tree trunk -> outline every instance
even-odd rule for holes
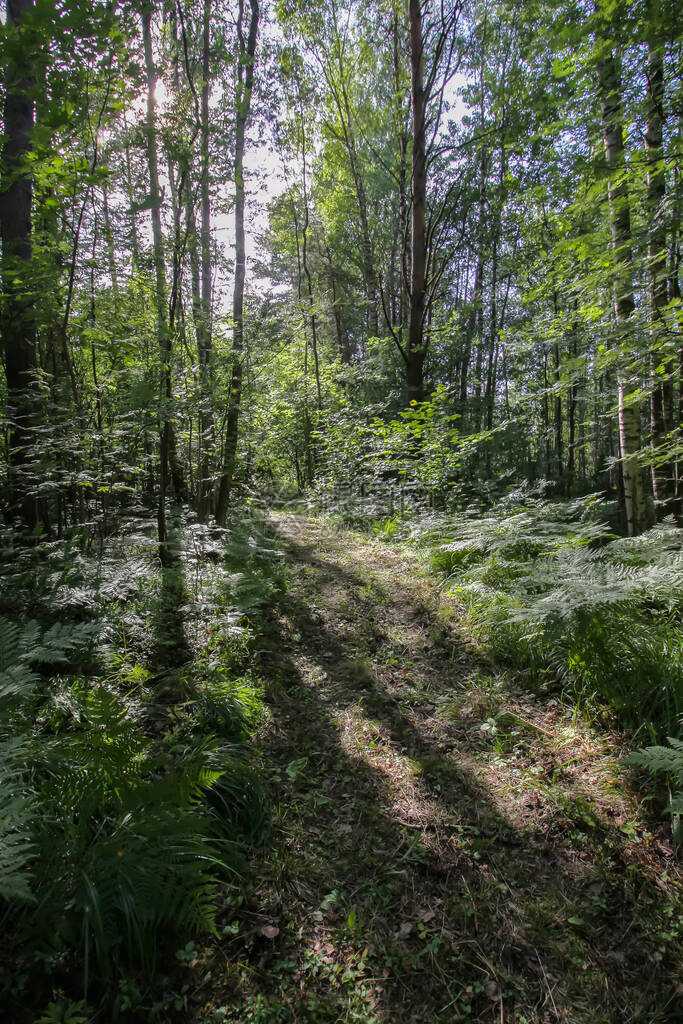
[[[408,403],[424,401],[424,319],[425,315],[427,244],[426,235],[426,100],[424,85],[424,47],[422,33],[422,19],[421,0],[410,0],[409,9],[411,75],[412,115],[412,184],[413,194],[411,236],[410,301],[409,333],[406,354],[406,378]]]
[[[113,296],[116,303],[118,303],[119,297],[118,274],[116,264],[116,252],[109,207],[107,186],[103,185],[103,194],[104,229],[109,265],[109,271],[112,287]]]
[[[493,421],[496,381],[496,368],[498,348],[498,321],[497,298],[498,258],[498,229],[493,238],[491,252],[491,282],[490,305],[490,326],[488,359],[485,394],[486,424],[487,431],[492,429]],[[490,472],[491,445],[487,445],[486,454],[487,472]]]
[[[338,83],[331,71],[324,71],[339,115],[344,145],[346,149],[356,194],[361,230],[361,261],[367,305],[367,316],[368,330],[372,336],[379,336],[378,299],[378,289],[374,261],[374,251],[368,218],[365,186],[359,160],[350,101],[346,84],[346,73],[337,23],[337,11],[336,4],[332,4],[332,14],[334,22],[335,37],[332,42],[335,52],[339,75]]]
[[[245,0],[240,0],[238,16],[238,31],[240,42],[236,104],[235,143],[235,278],[233,298],[233,365],[228,413],[227,417],[223,467],[216,508],[216,519],[220,526],[225,524],[235,470],[242,389],[242,360],[244,343],[243,320],[244,293],[246,269],[244,215],[245,197],[243,164],[246,126],[250,109],[259,18],[258,0],[250,0],[251,13],[248,37],[245,45],[242,26]]]
[[[130,207],[130,240],[132,259],[132,269],[135,273],[139,269],[140,261],[140,251],[138,230],[137,223],[137,216],[135,210],[135,196],[133,184],[133,176],[131,163],[130,146],[127,140],[124,147],[125,163],[125,181],[127,196]],[[123,120],[124,125],[127,129],[124,113]]]
[[[621,83],[616,57],[611,53],[598,64],[598,84],[601,103],[606,161],[609,169],[608,191],[614,261],[614,306],[617,329],[623,357],[618,383],[619,430],[626,520],[629,536],[640,534],[648,526],[643,475],[638,456],[640,445],[640,403],[637,397],[638,381],[634,381],[628,363],[628,343],[631,330],[631,320],[635,307],[632,279],[632,256],[630,211],[623,140],[623,124],[621,108]]]
[[[398,181],[398,220],[400,263],[398,270],[398,303],[397,318],[398,336],[402,343],[405,324],[405,302],[409,277],[408,258],[408,211],[407,178],[408,133],[405,115],[401,72],[402,60],[398,13],[394,12],[392,23],[393,58],[396,132],[399,146]]]
[[[662,142],[664,115],[664,88],[663,55],[656,36],[660,13],[660,0],[650,0],[650,30],[653,36],[648,43],[647,70],[647,93],[648,119],[646,133],[648,203],[649,223],[648,254],[652,386],[651,401],[651,427],[653,449],[666,444],[666,436],[672,428],[671,383],[673,363],[670,357],[665,359],[666,372],[664,378],[657,375],[657,367],[662,362],[661,341],[665,340],[664,310],[668,302],[667,271],[667,245],[665,216],[666,184],[664,171]],[[655,508],[659,518],[669,513],[675,487],[675,467],[667,460],[653,463],[652,480]]]
[[[2,242],[2,287],[3,295],[2,336],[4,344],[9,427],[9,509],[20,515],[26,527],[33,530],[38,520],[37,501],[31,497],[28,476],[33,438],[36,398],[32,393],[37,362],[34,302],[28,281],[29,267],[32,257],[32,220],[31,216],[33,185],[28,160],[31,150],[34,121],[34,104],[30,94],[35,80],[30,45],[24,45],[6,58],[5,73],[4,135],[2,160],[5,176],[0,191],[0,227]],[[21,37],[24,17],[32,12],[34,0],[7,0],[7,23]]]
[[[482,165],[482,186],[480,190],[479,229],[479,242],[470,312],[468,316],[465,332],[465,346],[462,363],[459,399],[463,411],[467,400],[467,390],[472,344],[482,320],[483,282],[484,275],[483,232],[484,206],[485,200],[483,162]],[[481,393],[480,372],[475,383],[475,388]],[[475,420],[481,414],[475,408]],[[480,350],[482,340],[480,336],[478,344]]]
[[[201,485],[202,473],[206,460],[203,447],[205,439],[202,420],[203,420],[202,402],[203,394],[204,368],[201,363],[202,331],[201,279],[197,229],[191,183],[188,175],[185,185],[186,232],[190,274],[190,287],[192,303],[192,316],[196,338],[200,401],[196,459],[198,482],[194,493],[196,500],[195,504],[198,510],[201,500]],[[192,465],[192,457],[189,464]]]
[[[317,319],[315,311],[312,277],[308,263],[308,242],[309,210],[307,176],[305,124],[303,108],[300,105],[302,153],[302,181],[304,208],[304,215],[302,229],[301,259],[304,273],[307,283],[307,292],[308,298],[307,311],[311,332],[311,345],[314,361],[314,369],[316,385],[318,410],[322,409],[322,398],[319,365],[317,328]]]
[[[340,361],[347,365],[351,363],[351,354],[347,336],[344,328],[342,312],[337,290],[335,269],[329,244],[325,247],[325,255],[327,263],[331,300],[331,305],[334,322],[337,345]]]
[[[572,381],[569,389],[568,406],[568,450],[566,491],[567,497],[571,496],[574,480],[576,464],[576,413],[579,385],[577,377],[578,345],[576,338],[574,338],[572,349],[573,360]]]
[[[564,472],[563,429],[562,397],[560,388],[561,380],[561,366],[559,345],[556,341],[553,345],[553,360],[555,395],[554,400],[555,455],[557,479],[561,485]]]
[[[150,185],[150,193],[155,281],[155,296],[158,346],[161,364],[160,413],[160,473],[157,518],[158,528],[159,556],[163,565],[172,561],[167,541],[166,500],[168,481],[169,453],[172,445],[171,438],[170,408],[172,396],[171,365],[171,339],[167,316],[167,292],[165,272],[163,239],[160,210],[161,196],[159,181],[155,109],[156,70],[153,57],[151,31],[151,8],[145,8],[141,15],[147,84],[147,104],[145,128]]]
[[[204,0],[203,11],[203,34],[201,118],[201,293],[197,340],[201,390],[199,416],[201,443],[201,461],[199,467],[198,500],[198,516],[201,522],[208,518],[212,497],[211,460],[214,444],[212,351],[212,278],[211,251],[211,212],[209,170],[209,129],[210,57],[210,14],[211,0]]]
[[[548,391],[547,352],[544,346],[543,359],[543,392],[542,417],[544,444],[544,469],[543,474],[546,479],[551,479],[551,450]]]

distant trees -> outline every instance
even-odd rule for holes
[[[277,5],[278,30],[273,33],[256,0],[232,5],[201,1],[74,5],[67,11],[11,0],[2,33],[3,135],[0,200],[5,429],[2,484],[6,513],[58,535],[93,523],[103,534],[113,527],[116,509],[139,498],[157,513],[161,557],[169,555],[166,519],[171,502],[189,502],[202,522],[226,522],[231,502],[258,478],[300,488],[320,486],[344,461],[329,452],[347,425],[396,424],[415,439],[437,412],[449,445],[447,480],[430,489],[434,501],[487,491],[501,479],[527,479],[566,495],[606,488],[621,504],[624,528],[635,535],[660,516],[679,512],[683,497],[680,257],[681,205],[680,44],[675,7],[667,0],[611,5],[535,4],[533,29],[504,2],[337,0]],[[249,289],[250,188],[248,157],[256,123],[261,144],[270,142],[287,178],[270,201],[270,225],[253,256],[260,287]]]

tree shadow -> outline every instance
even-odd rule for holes
[[[184,564],[180,556],[181,534],[181,525],[174,522],[173,527],[169,532],[168,546],[174,556],[169,565],[160,565],[159,586],[157,595],[151,606],[151,623],[152,645],[149,668],[153,675],[184,666],[192,660],[192,652],[186,629],[185,614],[183,610],[187,605],[188,597]]]
[[[679,975],[650,928],[659,904],[649,888],[645,904],[625,872],[610,881],[610,862],[596,857],[595,849],[624,850],[623,835],[596,819],[590,844],[563,846],[561,830],[550,831],[546,819],[521,829],[505,811],[504,801],[485,782],[478,758],[482,750],[472,738],[449,743],[435,726],[429,699],[463,686],[459,657],[466,648],[462,637],[430,620],[429,610],[406,591],[392,594],[375,580],[368,591],[369,568],[354,571],[285,535],[280,538],[300,580],[271,610],[261,661],[273,716],[266,750],[274,765],[273,791],[282,808],[284,849],[267,867],[254,919],[285,922],[277,943],[253,929],[248,951],[254,994],[271,1001],[272,1019],[292,1021],[362,1020],[367,1021],[513,1020],[523,1010],[528,1021],[670,1021]],[[406,650],[416,658],[427,681],[417,702],[410,702],[411,672],[401,675]],[[409,633],[411,620],[427,630],[428,642],[420,652],[411,647],[410,637],[390,637],[392,617]],[[327,618],[312,607],[326,592],[332,608]]]

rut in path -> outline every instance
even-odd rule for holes
[[[519,682],[487,662],[468,637],[458,610],[416,561],[392,548],[293,515],[272,520],[286,553],[290,584],[274,608],[261,659],[272,712],[263,740],[280,820],[270,858],[256,870],[263,880],[250,901],[231,955],[242,961],[233,978],[234,1020],[409,1022],[476,1020],[532,1022],[670,1022],[682,995],[674,945],[664,948],[654,932],[680,886],[667,837],[623,832],[634,811],[615,768],[610,742],[570,723],[562,706],[523,692]]]

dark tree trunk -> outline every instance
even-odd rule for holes
[[[398,336],[402,341],[405,325],[406,300],[409,278],[408,255],[409,242],[408,229],[407,161],[408,149],[408,132],[404,109],[404,101],[401,80],[401,40],[399,32],[399,18],[395,12],[392,23],[392,31],[396,129],[399,148],[398,181],[398,248],[400,255],[400,264],[398,270],[398,297],[397,320],[395,325],[398,329]]]
[[[544,348],[543,359],[543,396],[542,415],[544,446],[544,474],[545,478],[550,479],[551,475],[551,447],[550,432],[548,391],[547,352]]]
[[[652,377],[651,412],[652,445],[656,448],[665,444],[667,432],[672,429],[671,387],[670,381],[673,376],[673,363],[671,359],[665,359],[666,372],[664,378],[658,376],[657,367],[661,363],[660,344],[665,338],[664,309],[668,303],[666,231],[665,211],[666,189],[662,143],[664,116],[664,79],[662,50],[656,35],[660,19],[659,0],[650,0],[650,31],[652,36],[648,46],[647,69],[647,95],[648,117],[646,133],[648,204],[649,222],[648,259]],[[656,512],[660,518],[669,512],[675,489],[675,466],[667,461],[652,463],[652,481]]]
[[[554,378],[555,391],[554,406],[555,450],[557,480],[561,483],[564,472],[563,427],[562,397],[560,389],[561,377],[561,367],[559,345],[557,341],[553,346]]]
[[[210,39],[210,12],[211,0],[204,0],[203,11],[203,39],[201,107],[201,291],[199,322],[202,326],[197,335],[201,390],[199,417],[201,440],[201,459],[199,467],[198,498],[198,514],[200,521],[205,521],[209,515],[213,491],[211,475],[211,463],[214,444],[212,344],[212,274],[211,251],[211,211],[209,173],[210,169],[209,148]]]
[[[347,336],[344,327],[342,310],[337,290],[336,274],[331,251],[329,245],[326,245],[325,255],[327,262],[331,299],[331,305],[335,328],[337,348],[341,362],[349,365],[351,361],[351,354]]]
[[[175,440],[172,424],[172,339],[168,321],[167,290],[164,257],[164,248],[161,218],[161,192],[159,182],[158,153],[155,114],[156,71],[152,51],[151,20],[151,9],[145,8],[141,15],[147,85],[147,104],[145,128],[148,168],[149,172],[156,310],[157,336],[161,366],[160,411],[160,466],[157,517],[160,560],[165,564],[171,563],[172,558],[168,545],[166,514],[166,503],[170,465],[177,496],[181,497],[184,490],[184,483],[177,457]]]
[[[409,9],[412,110],[412,189],[413,193],[411,239],[410,295],[410,310],[408,344],[406,352],[406,377],[408,402],[422,402],[424,398],[424,363],[425,359],[424,328],[426,293],[427,249],[426,226],[426,97],[424,87],[424,45],[422,33],[422,12],[420,0],[410,0]]]
[[[4,140],[2,155],[4,178],[0,190],[0,227],[2,242],[2,336],[4,345],[9,421],[9,508],[18,514],[29,529],[35,528],[38,518],[37,502],[31,496],[27,472],[31,459],[36,398],[32,393],[37,362],[34,299],[30,289],[29,267],[32,256],[32,180],[28,160],[31,150],[34,119],[34,104],[31,96],[34,80],[30,43],[14,47],[5,64]],[[7,25],[21,35],[24,18],[33,9],[33,0],[7,0]]]
[[[609,170],[608,188],[614,260],[614,308],[619,340],[622,345],[632,329],[631,321],[635,306],[632,277],[633,263],[629,196],[625,173],[625,163],[621,101],[621,81],[616,57],[611,53],[598,64],[598,82],[601,105],[606,160]],[[627,372],[621,371],[618,382],[620,453],[627,527],[630,536],[640,534],[647,527],[647,521],[643,474],[638,455],[640,444],[640,404],[637,397],[638,386],[633,384]]]
[[[233,364],[228,414],[227,418],[223,467],[216,507],[216,520],[221,526],[225,523],[235,470],[242,394],[244,334],[243,317],[246,261],[244,217],[245,201],[244,172],[243,168],[246,126],[250,111],[259,16],[258,0],[250,0],[251,13],[248,37],[245,44],[242,26],[244,2],[240,0],[238,16],[238,30],[240,41],[236,111],[235,136],[235,278],[233,298]]]
[[[337,81],[329,66],[325,73],[339,116],[344,145],[346,149],[356,194],[361,232],[361,261],[367,308],[367,325],[371,336],[379,336],[378,299],[378,288],[374,262],[374,249],[368,216],[366,191],[357,146],[350,100],[346,82],[346,70],[344,65],[342,48],[339,44],[339,32],[337,22],[337,9],[334,3],[332,9],[336,37],[333,44],[336,56],[339,76]]]
[[[569,391],[568,408],[568,449],[566,490],[567,496],[571,496],[576,468],[576,413],[579,388],[578,381],[574,375]],[[578,358],[578,343],[574,338],[572,350],[574,361],[573,372],[576,376],[576,365]]]

